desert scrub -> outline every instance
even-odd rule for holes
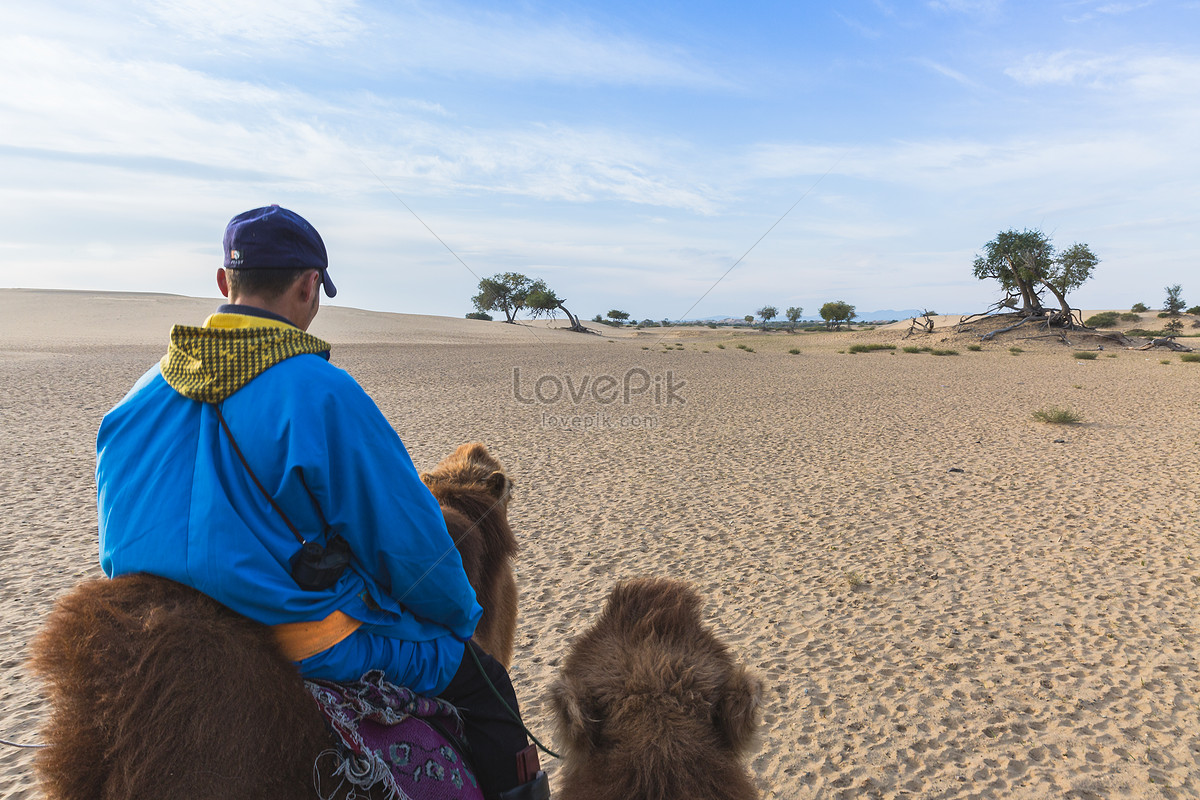
[[[1009,348],[1009,353],[1015,356],[1025,351],[1021,347],[1013,346]]]
[[[723,344],[718,344],[715,346],[719,349],[725,349],[725,345]]]
[[[936,348],[929,351],[932,356],[955,356],[960,355],[958,351],[951,349],[936,349]]]
[[[1138,313],[1126,312],[1119,315],[1119,319],[1123,322],[1132,322],[1136,323],[1141,321],[1141,317]]]
[[[1073,357],[1078,360],[1095,360],[1098,356],[1098,352],[1092,351],[1077,351],[1073,353]]]
[[[974,352],[978,352],[982,350],[982,345],[973,344],[971,345],[967,345],[967,350]]]
[[[1032,418],[1036,421],[1052,424],[1076,424],[1082,422],[1082,416],[1076,412],[1068,408],[1061,408],[1053,406],[1045,409],[1038,409],[1032,413]]]
[[[880,351],[889,350],[896,350],[895,344],[874,343],[869,344],[858,344],[852,345],[849,349],[849,353],[853,354]]]
[[[1120,316],[1118,312],[1113,311],[1099,313],[1092,316],[1087,319],[1084,324],[1089,327],[1098,328],[1105,328],[1112,327],[1116,325]]]
[[[737,344],[737,348],[749,353],[755,352],[754,349],[744,344]]]
[[[1180,355],[1180,361],[1188,363],[1200,363],[1200,353],[1185,353]]]
[[[800,354],[800,350],[796,348],[792,348],[788,350],[788,354],[796,355]]]
[[[926,352],[930,352],[932,348],[928,347],[916,346],[906,346],[901,349],[906,353],[913,354]]]

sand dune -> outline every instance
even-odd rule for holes
[[[460,442],[481,439],[504,461],[518,486],[511,519],[523,547],[518,567],[522,610],[513,675],[533,730],[549,736],[548,708],[542,695],[573,637],[588,625],[616,579],[658,573],[690,579],[705,598],[711,622],[767,684],[762,746],[750,765],[764,798],[1189,797],[1200,795],[1200,665],[1197,454],[1199,366],[1171,353],[1108,350],[1094,361],[1077,361],[1069,348],[1048,345],[1013,356],[1000,344],[950,357],[889,351],[851,355],[849,345],[863,341],[900,343],[901,331],[796,334],[684,329],[578,335],[545,328],[326,308],[312,331],[334,342],[333,361],[358,377],[399,431],[419,467],[430,466]],[[34,741],[45,709],[23,665],[25,645],[56,596],[84,577],[97,575],[93,468],[95,431],[103,414],[162,352],[171,322],[198,322],[217,302],[192,298],[0,290],[0,584],[0,738]],[[0,768],[0,798],[36,798],[28,751],[11,751]],[[1036,423],[1030,412],[1053,405],[1072,407],[1085,421],[1069,428]],[[630,399],[587,391],[604,374],[629,383]]]

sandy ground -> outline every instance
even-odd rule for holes
[[[1193,797],[1200,795],[1200,672],[1197,461],[1200,366],[1172,353],[1107,350],[1092,362],[1074,359],[1071,348],[1041,342],[1013,356],[1006,341],[972,353],[940,329],[927,342],[960,351],[953,358],[896,351],[849,354],[855,342],[909,344],[899,331],[793,334],[682,329],[578,335],[544,328],[327,308],[312,331],[334,342],[333,360],[357,377],[399,431],[419,468],[430,466],[464,440],[483,440],[504,461],[518,488],[511,519],[523,546],[518,566],[522,609],[513,675],[533,730],[551,736],[544,693],[574,635],[590,623],[615,580],[649,573],[687,578],[703,593],[712,626],[767,683],[761,745],[749,765],[764,798]],[[217,302],[159,295],[110,295],[0,290],[0,637],[0,737],[35,742],[45,708],[23,665],[26,645],[55,598],[81,579],[97,575],[92,444],[101,416],[162,352],[171,321],[198,322]],[[2,748],[0,798],[37,798],[28,752]],[[1085,421],[1067,428],[1034,422],[1033,410],[1069,406]],[[630,383],[629,403],[590,393],[602,375]]]

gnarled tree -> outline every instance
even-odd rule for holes
[[[1023,318],[1014,327],[1032,320],[1043,321],[1046,326],[1073,328],[1084,324],[1077,318],[1078,312],[1069,305],[1066,295],[1090,279],[1099,260],[1086,244],[1077,243],[1057,254],[1048,236],[1038,229],[1018,231],[1010,229],[1000,233],[985,245],[984,255],[976,257],[973,267],[974,274],[979,280],[996,279],[1006,295],[984,314],[1006,309],[1016,311]],[[1048,310],[1043,304],[1043,296],[1049,290],[1060,308]]]
[[[525,300],[525,305],[529,310],[532,317],[549,316],[556,310],[560,310],[565,313],[570,323],[569,330],[587,333],[591,331],[582,325],[579,319],[566,308],[564,299],[558,297],[541,279],[532,282]]]

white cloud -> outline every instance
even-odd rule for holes
[[[1189,56],[1133,52],[1099,55],[1073,49],[1047,54],[1030,55],[1021,64],[1006,69],[1005,73],[1019,83],[1032,86],[1057,84],[1062,85],[1079,85],[1100,89],[1127,89],[1142,95],[1144,99],[1159,99],[1166,95],[1195,96],[1200,90],[1200,60]],[[1145,98],[1146,93],[1151,93],[1153,98]]]
[[[960,72],[928,58],[918,58],[916,61],[927,68],[964,86],[974,89],[981,88],[977,82]]]
[[[833,14],[839,18],[847,27],[866,38],[874,40],[880,38],[882,32],[877,29],[871,28],[858,20],[844,15],[834,10]]]
[[[688,86],[699,88],[730,88],[732,83],[698,58],[676,44],[610,32],[586,19],[560,18],[551,22],[517,13],[460,8],[447,4],[414,3],[397,5],[370,22],[378,37],[369,49],[376,68],[480,75],[492,80],[534,80],[561,83],[582,82],[611,85]]]
[[[354,14],[356,3],[352,0],[293,0],[283,3],[260,0],[146,0],[143,6],[148,13],[164,25],[194,39],[204,40],[239,39],[258,44],[297,42],[321,46],[336,46],[346,44],[363,31],[363,25]]]
[[[1144,0],[1140,2],[1096,2],[1096,0],[1079,0],[1071,5],[1075,7],[1083,7],[1084,11],[1077,16],[1067,17],[1066,21],[1074,23],[1084,22],[1092,20],[1099,16],[1116,16],[1130,13],[1154,5],[1154,0]]]
[[[1003,0],[928,0],[927,5],[934,10],[960,13],[984,15],[985,16],[994,14],[1003,3]]]
[[[362,91],[334,103],[301,91],[215,77],[169,63],[113,60],[55,42],[18,37],[0,40],[0,124],[7,146],[37,152],[44,159],[90,157],[116,167],[193,174],[209,169],[215,177],[239,171],[276,186],[320,186],[332,192],[358,192],[366,178],[360,158],[401,190],[417,181],[428,194],[479,193],[578,203],[611,200],[711,213],[717,207],[711,189],[683,176],[687,170],[671,161],[687,148],[679,142],[658,143],[604,131],[537,125],[480,131],[454,124],[440,106],[425,114],[421,103],[386,100]]]

